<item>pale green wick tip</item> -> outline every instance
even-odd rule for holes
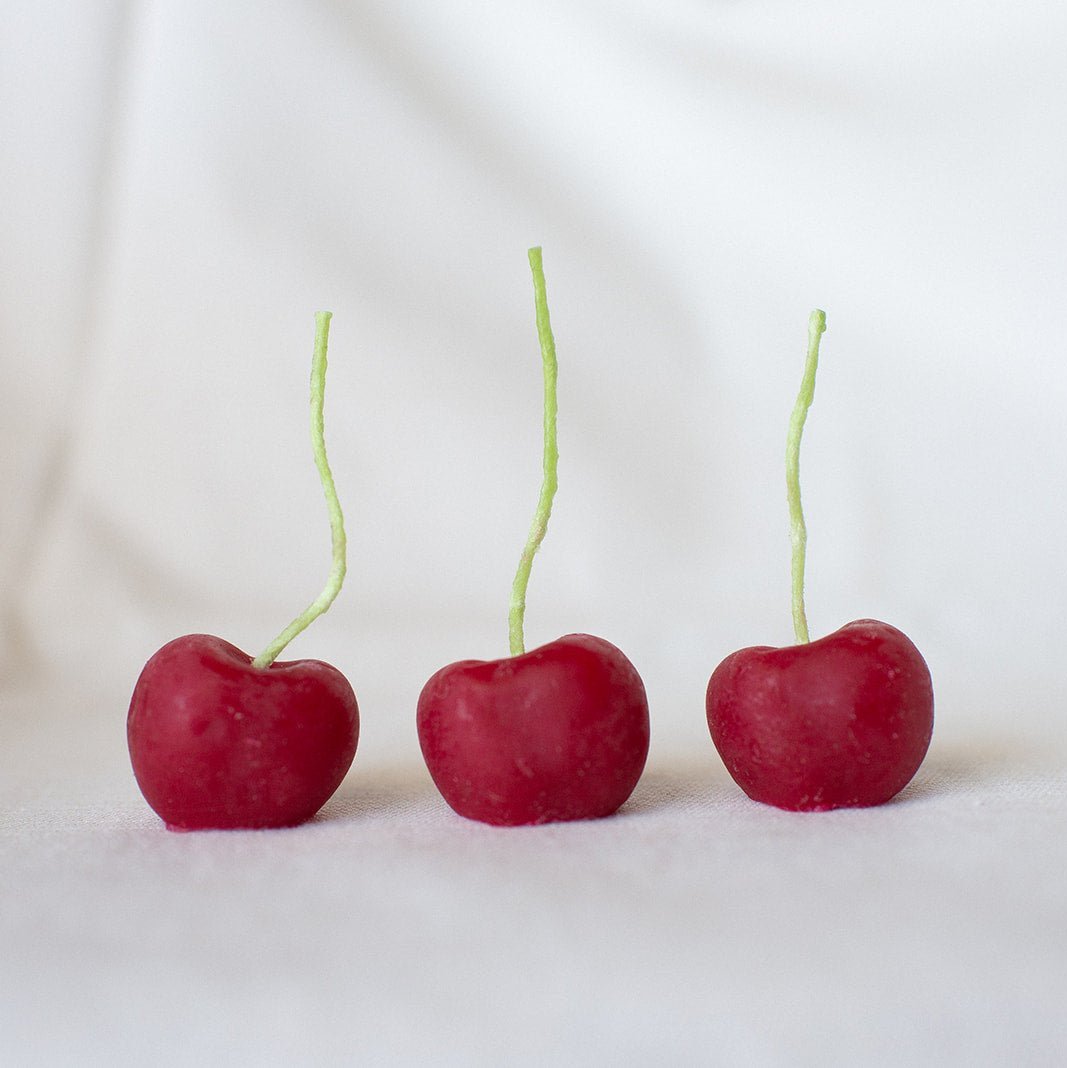
[[[310,384],[311,436],[313,456],[326,499],[332,536],[332,567],[325,587],[320,595],[274,639],[253,662],[253,666],[264,669],[270,666],[287,645],[330,607],[340,590],[346,573],[346,539],[343,516],[325,449],[323,412],[329,329],[332,313],[319,311],[316,315],[316,330]]]
[[[558,449],[557,444],[557,359],[549,315],[541,247],[534,247],[527,251],[533,278],[537,328],[542,357],[544,388],[543,413],[544,432],[543,457],[543,479],[539,498],[527,542],[522,554],[512,588],[509,618],[510,655],[517,656],[525,653],[524,632],[525,598],[533,559],[545,535],[557,486]]]
[[[808,411],[813,402],[821,336],[826,330],[826,313],[817,309],[810,313],[808,329],[808,349],[805,368],[799,393],[789,423],[786,452],[786,477],[791,529],[792,559],[791,563],[792,585],[792,611],[794,631],[798,644],[809,643],[809,635],[804,602],[804,583],[807,533],[802,509],[799,479],[799,448]]]

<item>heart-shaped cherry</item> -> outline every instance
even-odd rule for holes
[[[295,636],[330,607],[341,587],[346,569],[346,543],[341,510],[325,453],[323,407],[330,312],[316,315],[316,335],[311,378],[311,423],[313,452],[329,509],[333,543],[333,566],[323,593],[254,660],[221,638],[196,633],[172,640],[149,659],[135,685],[127,720],[128,747],[135,776],[146,801],[171,829],[190,830],[280,827],[300,824],[313,816],[337,788],[353,761],[358,739],[359,721],[357,700],[343,673],[314,659],[280,663],[275,658]]]
[[[860,619],[817,641],[783,648],[753,647],[730,654],[713,673],[707,690],[707,715],[714,742],[729,772],[749,797],[784,809],[816,810],[881,804],[893,797],[910,781],[923,760],[932,735],[933,701],[930,673],[918,649],[903,633],[886,623]]]
[[[809,642],[803,595],[806,535],[799,490],[799,447],[807,412],[813,400],[820,340],[825,328],[825,313],[813,311],[809,324],[809,348],[804,378],[790,425],[787,446],[787,482],[792,534],[793,621],[798,645],[783,648],[751,647],[731,654],[715,670],[707,687],[706,712],[712,739],[732,777],[751,798],[789,810],[817,810],[881,804],[896,795],[913,777],[928,750],[933,728],[933,696],[930,672],[917,647],[897,628],[874,620],[858,620],[817,641]]]
[[[630,796],[643,770],[649,746],[648,706],[643,683],[635,668],[619,649],[603,639],[586,634],[571,634],[525,653],[523,631],[526,590],[533,559],[547,528],[557,481],[556,408],[556,354],[548,312],[541,248],[528,250],[534,282],[536,317],[544,370],[544,480],[529,537],[513,585],[509,622],[511,657],[492,661],[465,660],[440,669],[424,686],[418,702],[417,729],[423,755],[434,782],[449,805],[461,815],[495,825],[518,825],[603,817],[615,812]]]
[[[442,668],[426,683],[418,703],[418,730],[422,750],[435,783],[448,804],[461,815],[495,825],[518,825],[600,817],[612,814],[629,798],[642,772],[649,743],[647,704],[642,680],[629,660],[611,642],[586,634],[568,635],[521,655],[492,661],[464,661]]]
[[[137,781],[149,804],[172,829],[223,829],[292,826],[310,819],[334,793],[352,763],[358,739],[358,707],[351,686],[336,668],[316,660],[277,662],[265,669],[254,666],[252,658],[221,638],[196,634],[174,639],[152,656],[139,677],[132,698],[128,722],[128,741]]]

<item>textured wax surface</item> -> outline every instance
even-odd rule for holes
[[[462,661],[442,668],[429,679],[419,698],[417,720],[421,748],[432,777],[449,804],[462,815],[499,825],[516,825],[608,816],[629,798],[645,764],[649,745],[648,698],[637,670],[621,651],[600,637],[574,633],[515,657],[493,661]]]
[[[358,705],[350,684],[336,668],[317,660],[275,662],[268,668],[257,668],[250,657],[223,639],[195,633],[171,640],[150,658],[136,681],[127,718],[127,739],[134,772],[145,799],[173,829],[207,829],[293,826],[310,818],[335,791],[351,765],[359,735]]]
[[[707,687],[706,710],[712,736],[727,768],[750,797],[788,809],[815,810],[885,803],[913,777],[928,749],[934,722],[934,698],[929,669],[917,647],[899,629],[875,620],[858,620],[816,641],[778,649],[758,647],[736,651],[715,669]]]

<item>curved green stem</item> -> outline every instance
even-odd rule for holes
[[[800,389],[789,423],[786,452],[786,479],[791,528],[792,559],[791,564],[792,586],[792,613],[795,636],[798,644],[809,643],[809,636],[804,601],[804,584],[807,534],[802,510],[799,479],[799,452],[801,439],[808,411],[813,402],[821,336],[826,328],[826,312],[815,310],[810,313],[808,331],[808,349],[804,373]]]
[[[326,500],[332,536],[332,566],[326,585],[321,594],[274,639],[253,662],[253,666],[264,669],[269,667],[288,644],[331,606],[341,588],[346,572],[346,539],[343,516],[325,450],[323,411],[329,329],[332,313],[319,311],[316,315],[316,331],[312,364],[310,388],[311,430],[312,451]]]
[[[537,329],[542,354],[544,389],[543,412],[544,433],[543,440],[543,479],[539,498],[528,538],[513,582],[509,616],[510,655],[517,656],[525,652],[524,636],[525,597],[533,559],[545,535],[557,486],[558,449],[557,444],[557,359],[549,315],[541,247],[528,249],[528,256],[533,278]]]

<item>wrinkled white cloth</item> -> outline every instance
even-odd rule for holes
[[[1062,650],[1067,522],[1065,233],[1067,8],[1042,0],[795,2],[430,3],[107,0],[89,6],[10,0],[0,16],[0,677],[0,1061],[7,1063],[442,1063],[1051,1064],[1065,1060],[1067,736]],[[307,444],[307,376],[316,309],[334,311],[325,432],[349,531],[350,577],[334,608],[290,648],[344,669],[359,695],[364,727],[353,775],[314,825],[280,834],[167,835],[139,798],[124,754],[124,708],[141,664],[170,637],[203,629],[256,653],[317,592],[329,569],[327,521]],[[525,248],[542,244],[560,363],[560,493],[528,592],[528,644],[578,630],[604,635],[632,657],[648,687],[654,729],[649,773],[620,817],[594,824],[502,833],[460,822],[439,801],[420,762],[412,720],[421,683],[447,661],[505,654],[507,596],[540,479],[541,377]],[[820,377],[800,460],[809,528],[808,609],[814,634],[869,615],[902,627],[926,654],[934,677],[938,716],[932,757],[902,800],[877,811],[797,818],[747,803],[718,765],[704,726],[703,689],[715,663],[738,646],[790,642],[783,436],[802,368],[808,312],[828,311]]]

